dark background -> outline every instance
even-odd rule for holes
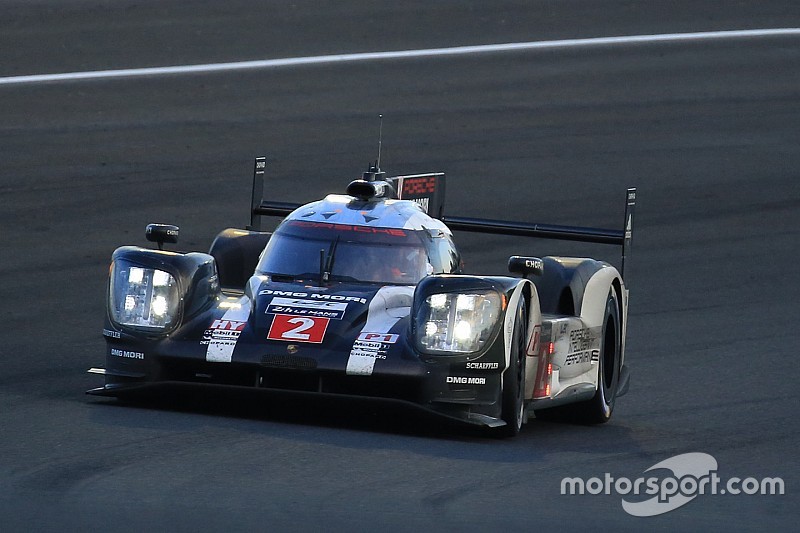
[[[797,527],[798,335],[800,185],[800,36],[606,46],[206,74],[0,86],[0,434],[0,530],[176,530],[531,530],[535,528],[789,530]],[[586,427],[532,421],[515,440],[492,440],[392,409],[203,397],[144,409],[82,394],[103,380],[84,371],[103,364],[104,287],[110,255],[118,244],[142,244],[145,223],[159,221],[181,225],[181,248],[205,250],[220,229],[247,224],[253,157],[268,154],[271,198],[306,202],[342,189],[376,157],[378,113],[385,114],[382,165],[390,174],[446,171],[449,214],[619,228],[626,186],[640,188],[630,272],[631,303],[627,346],[633,385],[606,426]],[[4,1],[0,2],[0,77],[6,76],[574,38],[800,26],[797,2],[553,1],[513,2],[319,2],[101,1]],[[659,518],[635,518],[622,511],[619,495],[561,496],[562,477],[637,477],[658,461],[686,452],[706,452],[718,459],[720,477],[783,477],[786,496],[703,496]],[[469,272],[503,274],[508,254],[575,254],[618,261],[617,249],[597,245],[458,234]]]

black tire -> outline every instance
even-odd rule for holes
[[[585,424],[599,424],[607,422],[612,415],[619,383],[621,346],[621,334],[619,305],[616,293],[612,288],[607,298],[605,309],[598,367],[598,386],[594,397],[589,400],[569,405],[535,411],[536,418],[550,421],[567,422],[573,422]]]
[[[507,423],[499,429],[499,435],[503,437],[512,437],[517,435],[520,431],[524,422],[525,414],[525,379],[526,357],[525,347],[526,339],[527,309],[524,299],[518,307],[512,339],[512,344],[509,365],[503,377],[502,404],[501,418]]]
[[[603,325],[598,373],[598,386],[596,394],[591,400],[576,405],[579,416],[585,423],[593,424],[606,423],[612,415],[619,382],[621,345],[621,332],[619,316],[619,306],[616,293],[612,288],[607,299]]]

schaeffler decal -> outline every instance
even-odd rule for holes
[[[341,320],[344,316],[348,304],[344,302],[340,302],[292,298],[274,297],[267,307],[266,314],[277,314],[314,317]]]
[[[466,362],[466,369],[479,369],[483,370],[490,369],[499,369],[499,362]]]
[[[267,336],[268,339],[272,340],[313,343],[322,343],[330,318],[317,317],[297,316],[280,314],[276,314],[273,321]]]
[[[120,339],[121,337],[121,333],[115,330],[103,329],[103,336],[113,338]]]

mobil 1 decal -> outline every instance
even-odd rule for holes
[[[246,324],[246,321],[240,321],[221,319],[215,319],[212,323],[204,332],[201,342],[202,345],[208,345],[213,341],[218,341],[224,343],[229,343],[235,345]]]
[[[398,341],[399,335],[390,333],[362,331],[354,342],[349,355],[346,370],[347,375],[372,375],[376,360],[386,360],[389,348]],[[388,329],[393,324],[386,324]]]
[[[356,340],[355,340],[350,353],[350,358],[359,357],[363,357],[375,359],[386,359],[386,353],[391,344],[395,344],[400,336],[396,334],[373,332],[361,332]]]
[[[220,318],[214,320],[203,333],[201,344],[207,346],[206,355],[206,360],[212,362],[231,362],[234,351],[241,333],[245,329],[250,312],[250,303],[248,297],[244,296],[236,304],[231,306]]]

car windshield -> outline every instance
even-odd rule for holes
[[[258,265],[258,272],[277,278],[285,277],[292,280],[318,280],[322,270],[328,271],[330,281],[350,281],[405,285],[416,284],[433,270],[418,231],[293,220],[283,223],[271,237]]]

